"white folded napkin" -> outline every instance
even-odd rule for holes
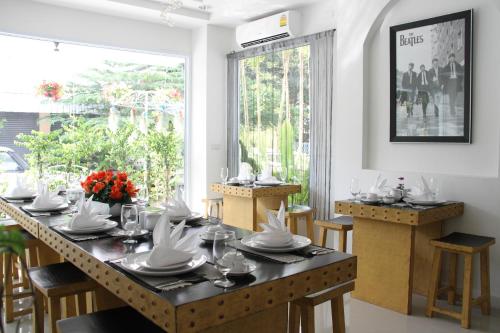
[[[419,186],[413,191],[412,192],[412,196],[410,197],[414,200],[423,201],[432,201],[436,200],[435,195],[428,184],[427,180],[422,176],[421,176]]]
[[[27,184],[26,178],[21,175],[16,175],[16,177],[12,178],[4,195],[8,197],[30,197],[34,195],[35,193],[33,189]]]
[[[109,215],[109,213],[110,209],[109,204],[96,201],[91,201],[90,204],[91,210],[100,215]]]
[[[289,231],[285,223],[285,208],[283,200],[278,213],[276,217],[272,212],[268,211],[267,210],[268,224],[262,223],[259,224],[264,231],[255,234],[254,240],[258,241],[265,245],[274,246],[284,246],[292,242],[293,236]]]
[[[64,203],[64,199],[56,193],[48,191],[48,185],[44,184],[44,185],[39,186],[39,193],[32,203],[32,207],[39,209],[51,209],[59,206]]]
[[[244,181],[251,179],[252,177],[253,168],[252,167],[249,163],[245,162],[242,162],[240,165],[238,179]]]
[[[106,222],[102,215],[99,214],[99,211],[92,208],[92,201],[93,197],[92,196],[86,200],[81,206],[79,212],[73,216],[68,224],[70,228],[75,230],[84,229],[88,229],[98,227],[104,225]]]
[[[267,176],[269,177],[259,179],[259,183],[275,183],[280,181],[275,177],[271,175],[272,176]]]
[[[177,197],[168,199],[166,203],[164,204],[165,212],[171,217],[186,217],[191,215],[191,211],[182,198],[182,195],[179,188],[178,188],[176,192],[176,196]]]
[[[154,246],[147,260],[148,264],[153,267],[165,267],[184,262],[192,258],[197,247],[197,233],[193,233],[189,236],[181,237],[185,224],[185,220],[180,223],[171,231],[169,215],[165,211],[160,218],[153,231],[153,242]]]
[[[387,181],[387,179],[386,178],[382,179],[381,176],[381,174],[378,174],[378,175],[374,182],[372,186],[370,187],[369,192],[370,193],[380,194],[383,190]]]

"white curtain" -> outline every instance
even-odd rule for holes
[[[310,205],[316,209],[316,219],[328,219],[333,218],[334,211],[332,206],[333,202],[333,156],[332,145],[333,135],[332,131],[333,127],[333,91],[334,69],[334,30],[318,33],[310,40],[311,55],[310,59],[311,93],[311,120],[310,141],[311,145],[310,158]]]

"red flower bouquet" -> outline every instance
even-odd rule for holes
[[[45,81],[39,86],[38,91],[39,95],[41,95],[50,99],[51,99],[56,102],[57,101],[62,97],[62,85],[61,85],[56,82],[45,82]]]
[[[132,198],[136,196],[138,190],[128,178],[127,172],[115,172],[111,170],[94,172],[93,172],[80,184],[86,193],[87,198],[93,195],[93,200],[100,202],[107,203],[111,206],[118,203],[121,204],[130,203]]]

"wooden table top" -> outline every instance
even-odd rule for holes
[[[442,205],[417,208],[407,207],[401,207],[392,205],[382,204],[372,205],[352,200],[341,200],[335,202],[335,213],[345,215],[356,217],[410,225],[421,225],[445,220],[463,215],[464,209],[464,202],[447,202]]]
[[[301,184],[285,184],[277,186],[238,186],[226,185],[219,183],[215,183],[211,185],[211,189],[213,192],[220,193],[224,195],[228,195],[242,197],[251,198],[264,197],[279,196],[283,196],[296,193],[300,193],[301,189]]]
[[[134,308],[168,332],[193,332],[225,323],[302,297],[354,279],[356,275],[356,257],[351,255],[338,252],[313,257],[294,264],[285,264],[277,263],[245,253],[245,256],[256,264],[257,270],[250,276],[241,280],[233,287],[226,290],[214,286],[212,282],[204,282],[176,290],[157,292],[145,287],[139,283],[129,274],[113,267],[106,261],[121,258],[130,253],[146,252],[152,248],[151,238],[146,238],[138,244],[130,245],[123,244],[120,238],[109,238],[77,242],[72,241],[55,231],[52,227],[69,222],[70,216],[62,215],[46,217],[31,217],[19,209],[19,205],[0,200],[0,209],[15,219],[26,229],[62,255],[109,291]],[[199,247],[200,252],[206,254],[210,261],[212,254],[211,246],[201,243]],[[202,231],[206,226],[185,228],[186,233]],[[226,226],[237,231],[237,236],[242,237],[250,232]]]

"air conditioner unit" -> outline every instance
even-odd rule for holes
[[[239,45],[244,48],[267,43],[285,38],[297,36],[300,31],[300,13],[296,11],[288,11],[277,14],[251,22],[241,25],[236,28],[236,38]]]

